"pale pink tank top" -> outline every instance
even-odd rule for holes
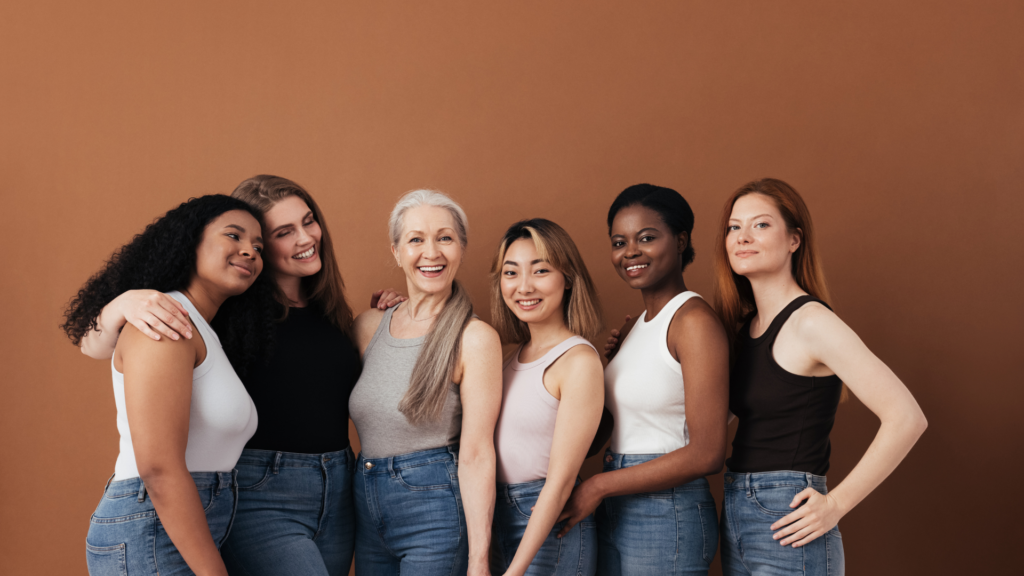
[[[544,387],[543,378],[546,369],[571,348],[579,345],[594,346],[582,337],[572,336],[554,347],[538,360],[525,364],[519,362],[520,346],[503,367],[503,392],[501,412],[495,430],[495,445],[497,456],[496,476],[499,483],[518,484],[546,478],[559,403]]]

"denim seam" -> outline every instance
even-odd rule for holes
[[[451,486],[452,490],[451,493],[456,502],[458,515],[460,519],[458,523],[459,527],[459,538],[451,564],[452,568],[450,572],[450,576],[455,576],[458,563],[458,551],[461,547],[461,542],[464,536],[461,519],[465,517],[459,489],[457,477],[457,465],[454,459],[446,461],[446,468],[452,481]],[[455,468],[454,472],[451,468]]]
[[[775,511],[765,508],[757,499],[756,493],[756,489],[752,491],[750,497],[753,502],[758,509],[762,512],[769,515],[781,517],[785,516],[794,511],[795,510],[781,511]]]
[[[239,490],[250,491],[258,490],[260,489],[269,482],[272,476],[271,469],[270,465],[264,464],[265,468],[264,475],[261,479],[251,486],[245,487],[239,486],[238,488]]]
[[[367,504],[368,509],[373,520],[374,528],[381,546],[390,554],[394,557],[399,557],[388,545],[381,528],[387,529],[383,525],[383,520],[378,500],[376,482],[372,481],[375,475],[364,473],[364,491],[366,492]]]
[[[709,544],[708,537],[709,527],[705,526],[705,518],[702,512],[709,505],[706,503],[697,503],[698,515],[701,524],[703,541],[702,552],[702,556],[704,560],[710,564],[713,560],[714,550],[711,551],[711,558],[708,557],[708,552]],[[714,503],[711,503],[712,510],[714,507]]]
[[[325,526],[325,521],[326,517],[329,513],[329,496],[330,492],[329,485],[330,481],[329,474],[325,463],[321,463],[321,474],[322,480],[321,487],[322,493],[321,504],[321,508],[318,515],[318,521],[317,528],[313,535],[312,540],[315,542]]]
[[[410,491],[416,492],[423,491],[434,491],[449,488],[452,484],[431,485],[422,487],[414,486],[407,484],[402,477],[399,470],[395,477],[395,478],[401,486]]]
[[[98,518],[94,513],[90,519],[90,522],[96,524],[114,524],[156,517],[156,510],[151,510],[153,511],[142,512],[111,518]]]
[[[406,465],[402,464],[398,466],[393,466],[396,472],[405,469],[410,469],[428,465],[443,462],[449,461],[451,459],[451,455],[445,455],[437,459],[423,462],[419,462]]]

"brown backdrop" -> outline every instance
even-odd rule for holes
[[[894,476],[841,522],[851,574],[996,573],[1022,535],[1014,490],[1021,471],[1021,297],[1024,148],[1023,4],[1016,2],[823,3],[523,2],[502,6],[470,2],[229,3],[38,2],[0,4],[0,163],[5,248],[0,256],[3,400],[0,404],[0,570],[6,574],[85,574],[83,543],[89,519],[118,451],[108,365],[82,357],[57,330],[66,300],[110,253],[155,217],[189,196],[229,190],[255,172],[281,174],[308,186],[327,213],[352,302],[362,309],[372,288],[402,285],[387,251],[385,218],[399,194],[416,187],[437,187],[461,201],[471,218],[471,242],[462,277],[486,319],[488,262],[501,230],[515,219],[543,215],[564,225],[577,241],[597,281],[609,327],[642,308],[641,299],[617,278],[607,261],[606,210],[617,191],[636,182],[675,187],[690,200],[696,215],[696,261],[686,276],[692,288],[709,296],[713,225],[727,194],[749,179],[769,175],[787,180],[803,193],[814,214],[837,311],[914,392],[932,424]],[[878,420],[856,400],[842,406],[834,433],[833,486],[851,469],[874,435]]]

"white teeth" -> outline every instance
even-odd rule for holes
[[[419,267],[419,269],[425,272],[436,272],[440,271],[445,267],[442,265],[436,265],[438,266],[423,267]]]
[[[535,299],[533,300],[523,300],[519,301],[519,304],[523,306],[532,306],[539,303],[540,301],[539,299]]]
[[[315,247],[312,247],[306,251],[295,256],[292,258],[299,259],[305,259],[311,257],[315,251]]]
[[[649,265],[645,264],[640,264],[642,265],[636,265],[627,267],[626,270],[629,271],[641,269],[645,268]]]

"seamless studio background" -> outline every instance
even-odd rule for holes
[[[609,264],[605,213],[614,196],[630,183],[649,182],[678,189],[694,207],[696,260],[686,274],[691,288],[711,298],[710,266],[715,223],[727,195],[746,181],[767,175],[788,180],[804,195],[814,215],[836,310],[912,390],[930,420],[930,429],[892,477],[841,522],[850,575],[1006,573],[1021,532],[1019,500],[1005,493],[1021,475],[1021,289],[1024,146],[1023,5],[1018,2],[558,2],[207,3],[65,2],[43,1],[0,4],[0,165],[5,247],[0,252],[0,382],[0,572],[7,574],[85,574],[84,541],[89,519],[118,453],[109,365],[83,357],[57,329],[66,301],[115,249],[159,215],[191,196],[228,191],[257,172],[283,175],[308,187],[326,212],[353,307],[361,311],[375,288],[405,286],[389,256],[385,220],[395,200],[408,189],[434,186],[461,202],[470,216],[470,248],[460,276],[486,320],[489,259],[503,229],[517,218],[544,216],[561,224],[574,236],[599,287],[607,329],[642,310],[642,300],[619,280]],[[833,436],[832,486],[844,478],[873,438],[878,420],[855,399],[841,407]],[[720,499],[721,476],[710,479]]]

